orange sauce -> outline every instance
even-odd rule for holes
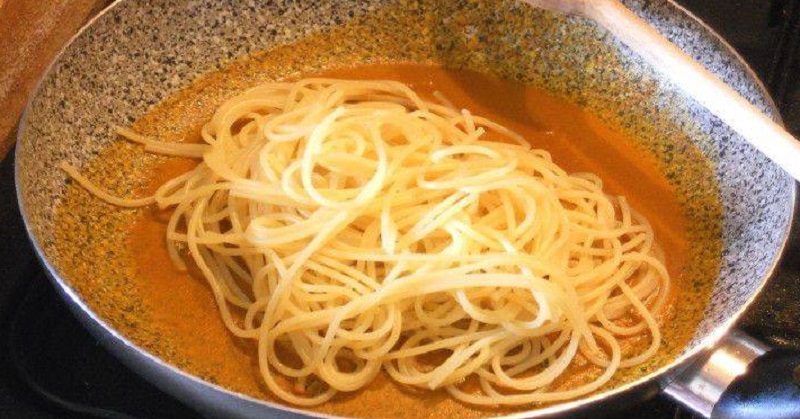
[[[353,79],[392,79],[405,82],[425,98],[432,99],[433,91],[440,91],[457,106],[505,125],[529,139],[535,147],[548,150],[556,163],[570,172],[583,171],[593,172],[602,178],[607,192],[626,196],[632,207],[652,222],[657,241],[665,251],[668,267],[674,282],[672,301],[679,297],[687,255],[686,223],[681,206],[666,178],[660,173],[658,162],[616,131],[576,106],[536,89],[472,72],[446,70],[436,66],[411,64],[384,64],[336,70],[314,75]],[[254,343],[234,338],[227,330],[221,320],[210,290],[201,277],[178,272],[172,265],[166,251],[165,238],[168,214],[154,210],[132,227],[130,245],[136,260],[141,281],[142,300],[147,304],[153,320],[167,329],[175,349],[194,366],[194,371],[212,371],[207,378],[235,391],[275,401],[262,384],[258,369]],[[504,413],[500,410],[475,408],[456,402],[442,392],[429,392],[405,388],[380,375],[375,382],[355,394],[344,394],[314,410],[332,414],[361,417],[413,417],[417,418],[480,417]],[[154,190],[163,182],[192,168],[195,162],[185,159],[170,159],[153,174],[149,189]]]

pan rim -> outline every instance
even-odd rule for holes
[[[307,417],[346,419],[350,417],[320,413],[249,396],[203,380],[168,363],[143,349],[113,328],[91,309],[74,288],[68,284],[46,257],[39,241],[35,235],[25,207],[21,189],[20,149],[35,97],[40,93],[45,80],[72,44],[99,20],[127,0],[115,0],[84,24],[79,31],[66,42],[45,69],[29,96],[19,122],[14,153],[14,174],[17,203],[28,238],[42,267],[62,298],[70,301],[69,308],[100,342],[121,361],[163,391],[184,402],[192,395],[179,389],[174,391],[163,383],[156,383],[151,371],[133,367],[134,361],[145,361],[152,364],[147,368],[156,368],[161,373],[174,374],[176,379],[193,384],[201,390],[210,390],[218,392],[215,398],[233,399],[250,404],[247,411],[253,408],[272,409]],[[501,416],[491,416],[500,419],[518,419],[549,416],[576,411],[606,399],[612,399],[657,381],[662,389],[696,357],[712,348],[731,331],[742,316],[763,292],[786,254],[798,203],[798,184],[793,182],[791,189],[789,216],[779,246],[768,269],[759,280],[759,284],[737,311],[724,321],[719,323],[690,350],[653,372],[630,382],[602,392],[540,408]],[[723,50],[743,66],[744,73],[755,83],[759,93],[765,101],[777,122],[784,125],[777,106],[763,82],[744,58],[717,32],[694,14],[672,0],[667,0],[664,6],[673,8],[682,14],[685,18],[698,24],[712,38],[719,42]],[[206,399],[203,407],[209,407]],[[122,352],[125,348],[132,352]]]

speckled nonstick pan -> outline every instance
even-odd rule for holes
[[[783,172],[606,33],[586,20],[535,10],[519,2],[488,0],[433,0],[393,2],[381,0],[258,1],[254,0],[129,0],[117,2],[88,25],[60,54],[40,83],[27,108],[19,133],[16,161],[19,202],[31,238],[53,283],[78,317],[108,349],[136,371],[166,391],[211,417],[286,417],[310,413],[234,393],[189,374],[161,360],[125,331],[126,307],[119,307],[110,291],[125,284],[125,249],[116,236],[119,226],[135,215],[132,211],[87,210],[84,225],[93,227],[94,234],[65,233],[54,228],[58,204],[66,198],[69,183],[57,165],[62,159],[111,180],[112,189],[123,194],[135,185],[125,183],[132,171],[143,170],[141,150],[121,149],[125,167],[98,167],[96,156],[117,142],[109,127],[130,123],[200,75],[248,54],[335,32],[349,34],[348,41],[286,63],[302,71],[384,57],[434,61],[450,67],[472,69],[541,87],[584,107],[610,123],[622,127],[662,163],[693,224],[705,228],[690,230],[693,280],[678,310],[698,317],[687,343],[647,374],[619,386],[577,400],[516,413],[512,417],[534,417],[601,412],[664,391],[703,414],[774,417],[781,412],[798,413],[798,390],[789,381],[797,356],[767,348],[731,329],[771,276],[789,235],[795,200],[795,183]],[[683,9],[666,0],[626,0],[627,5],[766,112],[777,117],[776,109],[757,77],[724,41]],[[756,359],[749,374],[771,375],[774,388],[753,389],[745,374],[723,395],[724,389]],[[719,246],[704,246],[701,230],[719,237]],[[702,154],[702,162],[688,157],[688,143]],[[756,404],[771,397],[777,411]],[[108,242],[105,254],[96,252],[97,240]],[[713,261],[712,275],[701,275]],[[75,274],[75,265],[84,266],[83,275]],[[64,243],[76,251],[66,254]]]

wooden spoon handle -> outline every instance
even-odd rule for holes
[[[728,125],[756,148],[791,175],[795,180],[800,180],[800,142],[778,124],[768,117],[737,92],[660,34],[650,25],[627,8],[617,0],[527,0],[537,6],[548,3],[547,8],[569,11],[582,14],[604,27],[656,69],[670,78],[676,85]],[[554,3],[563,4],[555,7]],[[571,3],[569,7],[564,3]]]

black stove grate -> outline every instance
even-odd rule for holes
[[[800,60],[800,0],[782,0],[774,2],[770,15],[769,24],[779,29],[775,37],[771,64],[766,79],[768,85],[779,108],[783,109],[792,104],[794,85],[799,82],[798,77],[798,60]]]

